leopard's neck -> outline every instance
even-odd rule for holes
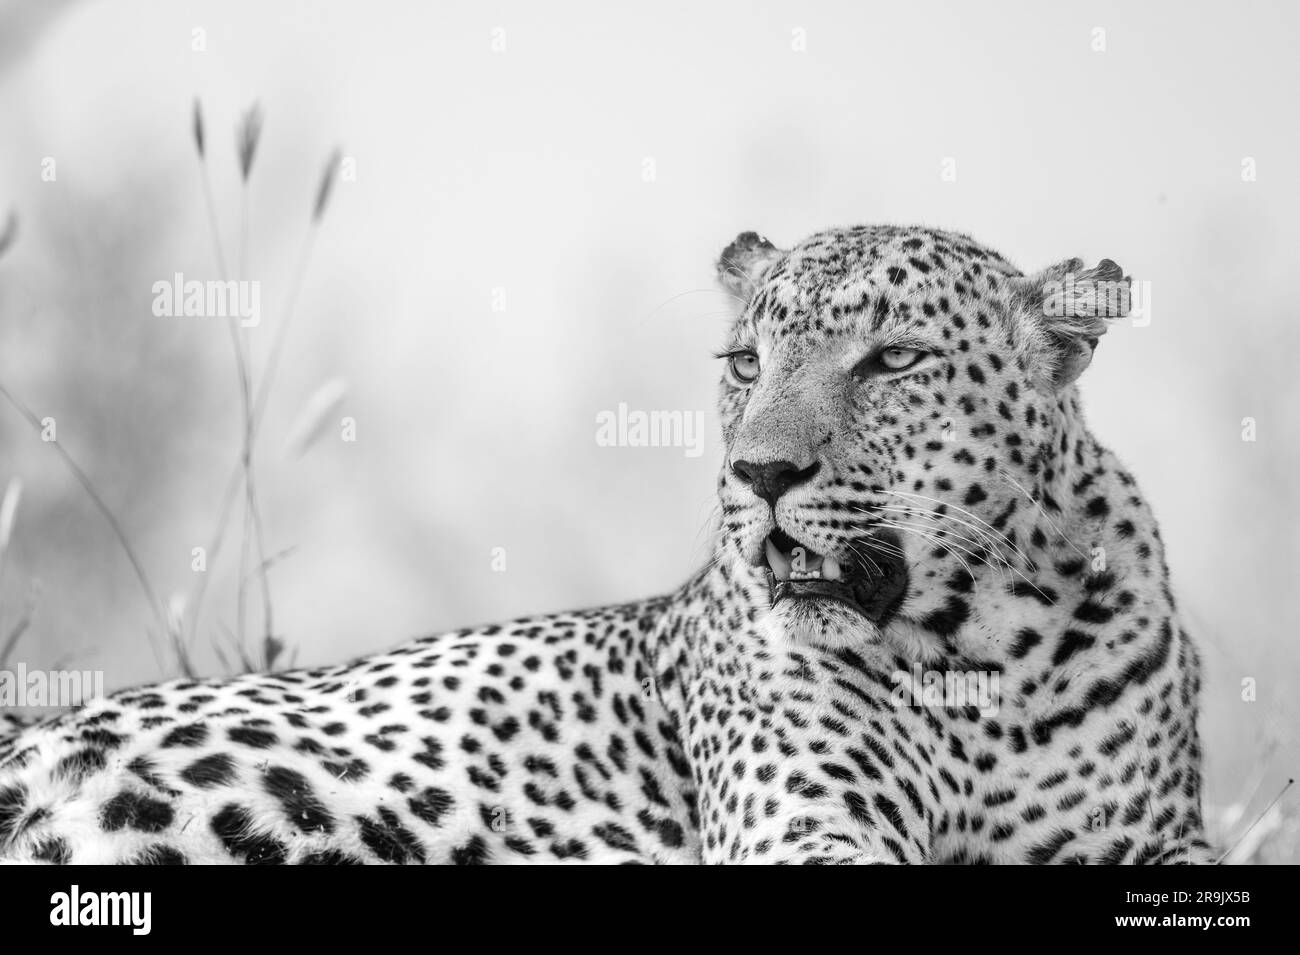
[[[1030,481],[1002,475],[1015,492],[1016,512],[997,528],[1006,563],[988,562],[979,566],[968,597],[969,615],[947,639],[947,649],[1049,679],[1068,665],[1077,652],[1099,645],[1121,658],[1130,656],[1136,645],[1146,643],[1140,632],[1158,632],[1161,622],[1173,618],[1174,606],[1161,542],[1152,514],[1137,485],[1113,453],[1100,444],[1085,425],[1074,392],[1061,399],[1060,417],[1050,443],[1052,454],[1040,458]],[[1051,647],[1043,662],[1042,646]]]

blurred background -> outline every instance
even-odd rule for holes
[[[332,663],[444,628],[642,596],[672,588],[706,557],[719,445],[712,405],[728,304],[713,288],[713,259],[736,233],[754,228],[784,246],[828,225],[893,221],[965,230],[1029,270],[1069,257],[1112,258],[1150,286],[1150,324],[1108,333],[1082,385],[1093,428],[1137,474],[1161,522],[1176,587],[1206,663],[1207,800],[1223,838],[1235,842],[1297,771],[1297,471],[1294,279],[1300,222],[1297,34],[1300,12],[1292,3],[766,3],[236,2],[0,0],[0,224],[11,209],[18,225],[0,262],[0,385],[56,431],[126,535],[157,598],[152,607],[113,529],[66,463],[11,403],[0,403],[0,486],[11,487],[8,541],[0,565],[0,644],[12,638],[7,665],[103,669],[109,690],[181,672],[167,637],[166,605],[198,674],[237,668],[240,507],[219,554],[207,553],[206,592],[196,615],[195,547],[209,548],[241,441],[241,398],[229,331],[220,320],[154,316],[154,282],[218,276],[203,168],[225,257],[261,284],[262,324],[246,333],[256,376],[286,315],[294,315],[255,451],[258,492],[281,665]],[[596,416],[620,406],[705,413],[704,453],[597,445]],[[1294,789],[1244,838],[1242,859],[1297,860]],[[265,119],[246,186],[242,184],[234,131],[254,102]],[[321,175],[335,146],[342,154],[319,229],[310,229]],[[260,659],[260,583],[249,591],[245,646]],[[195,154],[194,99],[202,100],[207,163]]]

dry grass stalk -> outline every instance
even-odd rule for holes
[[[144,566],[119,519],[100,494],[87,474],[59,441],[49,443],[106,520],[127,556],[136,576],[152,614],[165,634],[166,624],[161,605]],[[43,433],[44,427],[39,417],[4,385],[0,383],[0,394],[32,427],[39,436]],[[154,652],[161,662],[153,632],[149,631]],[[186,676],[194,676],[187,671]]]
[[[268,571],[274,560],[267,560],[261,514],[257,496],[253,452],[280,359],[286,334],[295,310],[317,228],[327,207],[340,155],[337,149],[327,164],[317,190],[310,221],[291,283],[287,300],[255,398],[252,394],[251,355],[245,349],[238,349],[245,370],[240,379],[244,416],[243,446],[241,456],[226,486],[208,553],[210,561],[218,556],[241,485],[244,492],[244,531],[242,539],[238,582],[235,643],[245,664],[244,624],[247,582],[254,576],[261,582],[264,622],[262,644],[263,667],[272,668],[285,644],[275,635]],[[263,124],[262,112],[256,105],[246,113],[235,135],[241,174],[241,273],[247,246],[247,187]],[[198,578],[190,605],[190,636],[196,632],[207,584],[207,574]],[[214,242],[224,275],[224,256],[221,252],[205,164],[203,178]],[[195,144],[202,162],[204,137],[201,112],[196,102]],[[255,548],[257,561],[249,574],[250,547]],[[242,340],[236,328],[236,341]]]

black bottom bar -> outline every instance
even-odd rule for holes
[[[7,940],[108,937],[126,944],[201,940],[205,945],[319,941],[335,947],[353,940],[374,945],[407,937],[433,942],[441,933],[487,932],[496,948],[514,938],[527,945],[575,931],[589,944],[614,943],[674,929],[698,942],[714,937],[733,943],[738,935],[789,930],[806,946],[842,944],[846,937],[868,945],[873,924],[935,940],[942,936],[977,940],[981,931],[1029,933],[1011,937],[1080,941],[1103,936],[1179,945],[1193,935],[1229,946],[1262,930],[1269,938],[1292,936],[1296,922],[1293,868],[868,868],[855,875],[825,873],[798,884],[787,873],[736,881],[719,871],[694,877],[683,871],[644,883],[631,871],[597,878],[575,866],[548,876],[516,874],[501,880],[442,869],[269,869],[226,867],[148,869],[7,867],[3,872],[4,927]]]

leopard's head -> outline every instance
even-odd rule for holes
[[[753,233],[743,233],[723,253],[718,264],[720,283],[740,306],[725,349],[720,408],[727,455],[718,481],[722,515],[720,554],[770,607],[767,620],[794,641],[838,647],[876,638],[895,620],[946,639],[967,619],[971,591],[988,570],[1005,579],[1031,526],[1017,516],[1034,508],[1053,478],[1054,463],[1069,453],[1076,378],[1087,366],[1107,320],[1127,310],[1128,286],[1121,269],[1108,259],[1088,270],[1075,258],[1028,277],[966,236],[918,228],[862,227],[822,232],[786,251]]]

